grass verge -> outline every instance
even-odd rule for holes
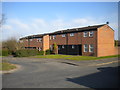
[[[11,70],[16,68],[16,66],[7,62],[1,62],[0,65],[0,71],[6,71]]]
[[[57,59],[61,59],[74,60],[95,60],[108,58],[112,58],[120,56],[120,55],[116,55],[110,56],[99,57],[87,56],[80,56],[66,55],[44,55],[46,56],[40,55],[36,55],[38,56],[32,56],[35,58],[44,58]]]

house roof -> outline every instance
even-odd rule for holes
[[[40,38],[44,36],[45,35],[49,35],[60,34],[64,33],[77,32],[89,30],[95,30],[100,27],[105,25],[107,24],[101,24],[103,25],[98,25],[90,26],[79,28],[74,28],[65,30],[61,30],[51,33],[40,34],[27,36],[22,38],[20,38],[20,40],[30,38]]]
[[[90,26],[79,28],[75,28],[64,30],[60,30],[49,34],[56,34],[65,33],[76,32],[89,30],[93,30],[105,25],[107,24],[101,24],[103,25],[98,25]]]

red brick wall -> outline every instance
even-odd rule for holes
[[[43,35],[43,51],[47,50],[48,48],[49,50],[49,35],[45,35],[44,37]]]
[[[51,39],[50,41],[50,45],[53,45],[55,43],[58,45],[66,45],[66,37],[62,37],[62,34],[58,35],[56,35],[56,39]],[[51,37],[53,36],[52,34]]]
[[[38,48],[38,47],[42,48],[42,40],[40,43],[37,38],[34,38],[34,40],[33,38],[31,42],[30,40],[30,47],[34,47]]]
[[[99,28],[98,27],[97,37],[98,41],[97,42],[98,46],[97,44],[97,55],[98,57],[103,56],[115,55],[117,53],[115,53],[117,49],[115,49],[114,44],[114,31],[107,25],[105,25],[103,26]]]
[[[97,49],[96,51],[97,47],[96,43],[97,45],[97,39],[96,41],[97,35],[97,31],[93,30],[94,34],[93,37],[83,37],[83,32],[78,32],[74,33],[74,36],[70,36],[70,33],[67,34],[68,37],[68,45],[77,45],[82,44],[82,55],[84,55],[87,56],[85,55],[90,56],[97,56],[96,52],[97,54]],[[67,37],[62,37],[62,33],[61,35],[56,35],[56,39],[53,40],[52,38],[50,41],[50,45],[55,44],[53,43],[57,43],[57,45],[66,45],[67,41],[66,43],[66,39]],[[87,45],[92,44],[94,45],[94,53],[88,52],[83,52],[84,48],[83,47],[84,44],[89,44]]]

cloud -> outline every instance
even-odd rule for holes
[[[4,25],[3,24],[2,29],[6,29],[11,30],[13,28],[9,25]]]
[[[96,20],[97,19],[91,18],[78,18],[72,19],[68,21],[65,21],[65,19],[60,18],[49,21],[39,18],[34,18],[27,21],[19,19],[14,19],[14,18],[12,19],[8,19],[6,24],[2,26],[4,27],[3,30],[2,35],[3,33],[3,38],[4,40],[10,38],[8,37],[16,36],[17,38],[29,35],[38,34],[44,33],[53,32],[57,30],[70,29],[68,28],[82,27],[91,25],[102,24],[104,23],[102,19],[100,19],[100,18]],[[117,26],[115,22],[114,23],[110,23],[111,26],[115,28],[117,28]]]

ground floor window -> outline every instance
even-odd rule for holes
[[[50,50],[53,50],[53,45],[50,45]]]
[[[41,49],[42,48],[38,47],[38,50],[41,51]]]
[[[76,48],[74,47],[76,46],[72,45],[72,49]]]
[[[88,52],[88,45],[86,44],[84,44],[84,52]]]
[[[93,44],[90,44],[89,47],[89,52],[93,52],[94,48]]]
[[[62,45],[62,48],[64,48],[64,45]]]

